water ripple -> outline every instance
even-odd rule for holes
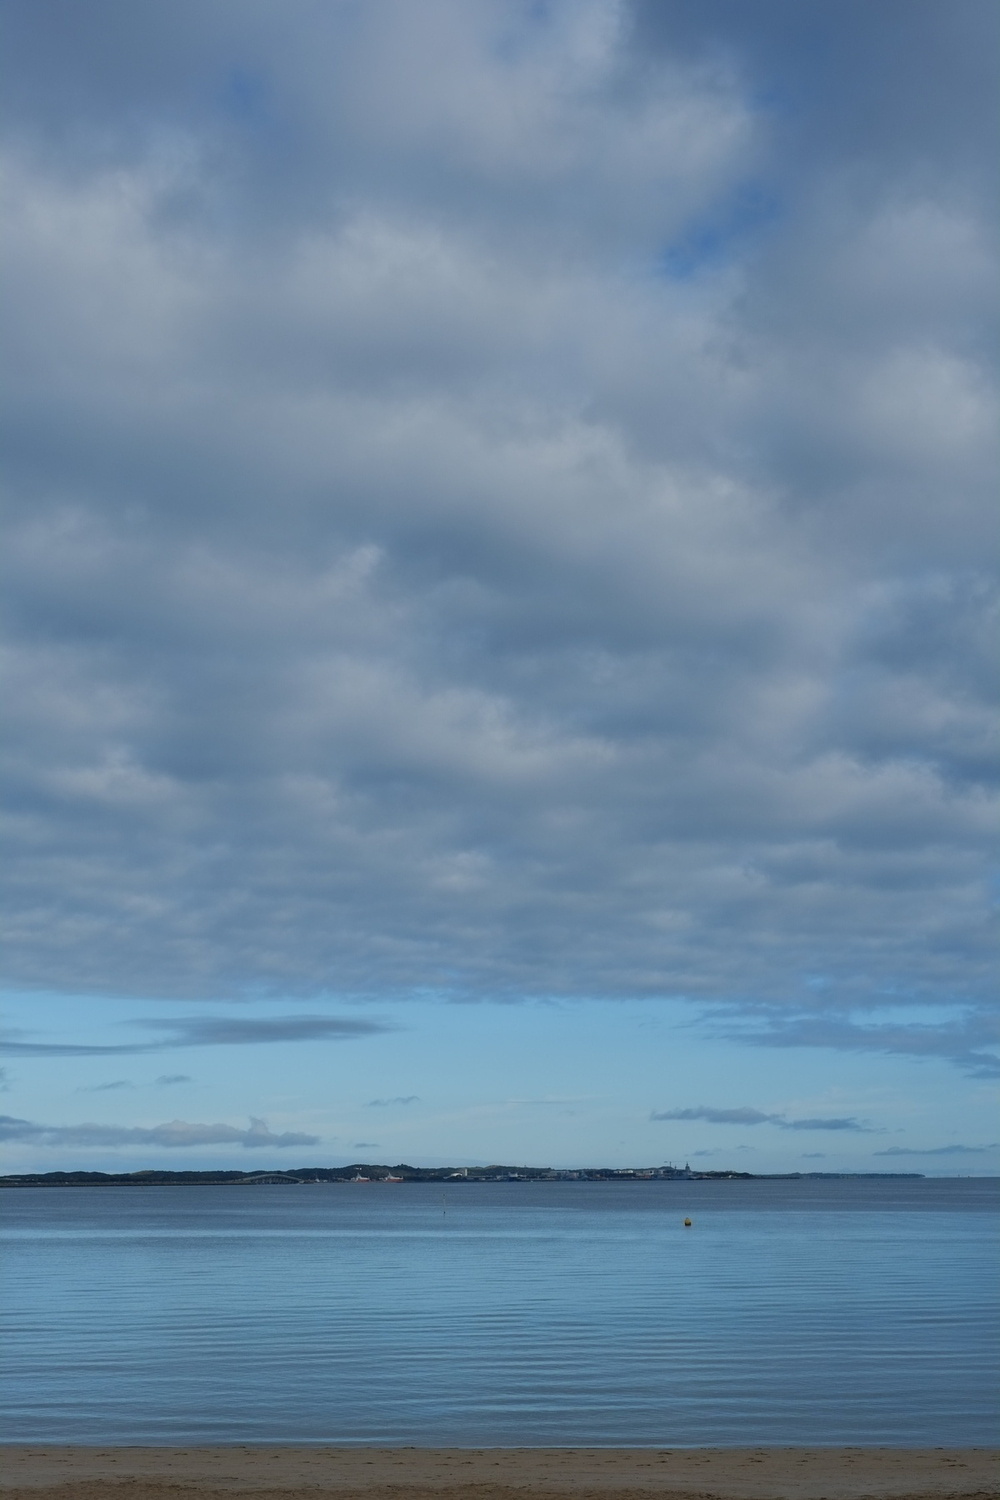
[[[1000,1322],[995,1264],[996,1183],[902,1182],[466,1185],[447,1194],[425,1187],[317,1190],[205,1188],[23,1190],[2,1194],[4,1440],[23,1442],[356,1442],[448,1445],[895,1443],[975,1444],[994,1440]]]

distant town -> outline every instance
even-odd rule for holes
[[[402,1163],[393,1166],[357,1163],[342,1167],[306,1167],[288,1170],[245,1172],[234,1170],[170,1170],[148,1169],[125,1173],[108,1173],[92,1171],[63,1171],[0,1175],[0,1187],[107,1186],[233,1185],[238,1186],[433,1183],[467,1184],[477,1182],[538,1182],[792,1180],[867,1178],[919,1178],[924,1173],[839,1172],[752,1173],[729,1170],[705,1171],[669,1164],[657,1167],[564,1169],[544,1167],[493,1165],[481,1167],[417,1167]]]

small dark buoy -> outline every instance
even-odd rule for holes
[[[692,1222],[691,1218],[687,1217],[683,1221],[685,1227],[692,1227]]]

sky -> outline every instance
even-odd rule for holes
[[[697,1166],[758,1171],[1000,1172],[1000,1038],[989,922],[996,897],[996,668],[997,210],[994,147],[1000,10],[985,0],[279,0],[2,0],[4,575],[2,1158],[8,1171],[332,1164],[355,1161]]]

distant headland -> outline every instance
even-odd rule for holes
[[[670,1165],[648,1168],[610,1168],[598,1167],[575,1169],[496,1165],[480,1167],[417,1167],[403,1163],[392,1166],[357,1162],[345,1167],[305,1167],[287,1170],[246,1172],[235,1170],[170,1170],[148,1169],[124,1173],[85,1171],[64,1171],[0,1175],[0,1187],[107,1186],[151,1187],[177,1185],[323,1185],[387,1183],[421,1183],[637,1181],[821,1180],[867,1178],[886,1179],[921,1178],[925,1174],[912,1172],[821,1172],[753,1173],[730,1170],[704,1171]]]

